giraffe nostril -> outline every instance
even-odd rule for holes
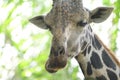
[[[59,48],[58,53],[59,54],[64,54],[65,52],[65,50],[63,46]]]

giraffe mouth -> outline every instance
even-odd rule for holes
[[[50,58],[50,56],[45,65],[46,70],[51,73],[55,73],[56,72],[60,69],[61,69],[65,67],[67,63],[67,58],[64,56],[56,56],[58,57],[54,57]]]

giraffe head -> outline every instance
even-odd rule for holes
[[[50,54],[45,66],[47,71],[52,73],[57,71],[62,68],[67,64],[67,61],[69,57],[73,57],[80,53],[80,51],[82,51],[89,42],[90,41],[85,40],[86,32],[87,25],[88,26],[90,25],[88,24],[92,22],[99,23],[105,20],[106,20],[111,13],[113,9],[114,8],[106,7],[101,7],[97,8],[92,11],[89,11],[83,7],[82,2],[81,0],[53,0],[53,6],[50,12],[45,16],[38,16],[31,19],[30,18],[30,22],[41,28],[45,29],[49,29],[53,35],[51,50]]]

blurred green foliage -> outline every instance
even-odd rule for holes
[[[28,19],[33,17],[33,16],[45,14],[50,11],[52,3],[51,0],[4,0],[0,1],[0,73],[0,80],[80,80],[80,78],[78,76],[78,66],[74,66],[70,63],[72,62],[68,62],[68,65],[63,69],[54,74],[51,74],[46,71],[44,66],[49,54],[51,45],[52,35],[48,30],[44,30],[40,29],[28,22]],[[109,1],[111,0],[103,0],[103,3],[107,5],[112,5],[116,6],[114,12],[116,16],[115,17],[113,20],[113,23],[116,24],[119,22],[120,14],[120,5],[117,3],[120,3],[120,0],[115,0],[117,1],[113,4]],[[112,43],[111,43],[114,48],[116,47],[114,40],[117,38],[118,28],[117,26],[114,31],[112,33]]]

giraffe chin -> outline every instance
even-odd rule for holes
[[[47,68],[45,69],[50,73],[55,73],[59,70],[57,69],[55,69]]]
[[[46,63],[45,66],[46,70],[51,73],[55,73],[56,72],[60,69],[64,68],[66,66],[67,62],[67,58],[65,57],[56,57],[52,58],[49,58]]]
[[[59,70],[65,67],[66,66],[63,67],[59,68],[61,67],[57,68],[51,68],[45,67],[48,72],[51,73],[55,73]]]

